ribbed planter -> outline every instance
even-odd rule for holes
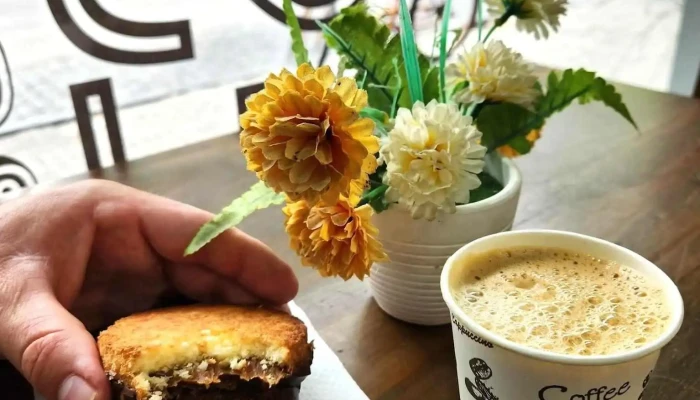
[[[492,197],[479,202],[458,206],[455,214],[439,214],[434,221],[413,220],[409,212],[398,207],[393,207],[374,216],[374,222],[380,232],[379,237],[391,261],[384,263],[374,263],[368,282],[372,293],[379,306],[391,316],[407,322],[423,325],[439,325],[449,323],[450,317],[440,291],[440,277],[443,266],[447,259],[465,244],[481,237],[511,229],[515,216],[522,183],[520,171],[510,159],[494,158],[487,159],[486,169],[504,185],[504,189]]]

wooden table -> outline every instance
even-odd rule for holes
[[[697,351],[700,340],[700,101],[626,87],[619,87],[642,131],[637,133],[612,111],[600,105],[575,106],[551,119],[532,153],[517,160],[525,177],[515,228],[548,228],[574,231],[607,239],[636,251],[659,265],[678,283],[685,300],[686,319],[682,330],[664,352],[645,396],[646,400],[688,400],[700,398],[700,355]],[[395,320],[383,313],[371,298],[366,285],[362,282],[320,278],[313,270],[300,267],[296,256],[288,249],[280,209],[267,209],[246,220],[240,228],[264,241],[295,267],[301,282],[301,290],[297,299],[321,334],[370,398],[374,400],[458,399],[458,392],[450,326],[428,328],[414,326]],[[235,136],[227,136],[93,173],[89,176],[113,180],[213,211],[218,210],[255,181],[254,174],[245,171]]]

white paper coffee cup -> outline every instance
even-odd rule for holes
[[[629,250],[604,240],[568,232],[537,230],[523,230],[496,234],[479,239],[464,246],[447,261],[441,276],[441,294],[450,309],[457,366],[460,400],[640,400],[656,364],[661,350],[677,333],[681,326],[684,312],[682,299],[677,287],[663,271],[641,256]],[[637,270],[662,285],[667,301],[672,313],[667,331],[656,339],[637,349],[612,355],[596,356],[564,355],[531,348],[510,341],[483,328],[458,307],[451,290],[451,283],[459,282],[462,265],[458,262],[469,254],[518,246],[534,246],[560,248],[617,262]]]

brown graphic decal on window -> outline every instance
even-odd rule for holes
[[[103,111],[111,149],[115,164],[123,163],[126,160],[121,136],[119,123],[110,79],[102,79],[94,81],[71,85],[70,89],[81,139],[87,163],[88,169],[93,170],[101,167],[99,156],[95,141],[94,131],[92,126],[91,115],[87,105],[88,96],[95,95],[99,96]]]
[[[264,83],[256,83],[241,87],[236,89],[236,96],[237,100],[238,112],[239,116],[245,112],[246,108],[245,102],[248,97],[255,93],[261,91],[264,87]]]
[[[283,11],[269,0],[252,0],[254,3],[269,15],[281,22],[285,23],[286,19]],[[293,3],[309,8],[313,8],[333,5],[338,0],[293,0]],[[301,29],[306,30],[320,30],[316,22],[316,18],[305,18],[299,15],[298,18]],[[326,17],[318,19],[326,23],[330,21],[335,15],[330,15]],[[355,4],[359,2],[359,0],[355,0],[350,4]]]
[[[17,190],[30,187],[36,184],[37,180],[35,176],[25,164],[13,158],[0,155],[0,200],[11,197],[12,193]]]
[[[98,42],[81,29],[72,18],[65,4],[65,0],[47,0],[50,9],[59,27],[72,43],[85,52],[102,60],[125,64],[154,64],[194,58],[194,54],[189,21],[181,21],[154,23],[146,23],[127,20],[115,16],[106,11],[94,0],[80,0],[81,5],[89,16],[98,24],[104,28],[113,32],[134,37],[154,38],[175,35],[179,37],[180,47],[176,49],[155,51],[134,51],[117,49]]]

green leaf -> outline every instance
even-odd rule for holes
[[[433,99],[440,101],[440,95],[442,92],[439,84],[439,80],[440,68],[432,68],[428,73],[423,83],[423,95],[425,103],[429,103]]]
[[[591,72],[580,69],[575,72],[571,69],[567,69],[562,74],[560,79],[556,72],[550,72],[547,82],[547,92],[540,100],[536,107],[537,111],[541,116],[546,117],[564,109],[580,96],[585,95],[592,85],[595,78],[595,74]]]
[[[376,121],[383,123],[388,119],[388,115],[384,112],[378,109],[370,107],[364,107],[360,112],[360,116],[366,118],[370,118]]]
[[[361,81],[366,77],[366,88],[368,95],[369,104],[373,107],[382,110],[393,117],[392,108],[395,96],[399,107],[411,107],[412,105],[402,50],[400,35],[392,35],[390,29],[369,13],[367,5],[362,3],[345,8],[328,25],[318,23],[324,33],[324,37],[328,46],[347,58],[348,62],[346,67],[357,70],[356,80]],[[418,59],[422,82],[426,80],[431,68],[430,61],[420,53]],[[399,73],[395,73],[394,62],[398,65]]]
[[[442,18],[442,22],[440,42],[439,67],[439,88],[440,98],[442,102],[446,102],[446,77],[445,72],[446,68],[447,48],[447,34],[449,27],[449,21],[451,13],[451,0],[446,0],[443,11]]]
[[[375,123],[375,127],[376,131],[380,137],[388,135],[387,134],[385,123],[389,120],[389,116],[384,112],[380,110],[370,107],[366,107],[360,111],[360,116],[364,118],[368,118],[372,119]]]
[[[535,82],[534,87],[535,89],[538,93],[538,97],[540,97],[540,98],[544,96],[544,92],[541,84],[539,80]]]
[[[386,112],[390,113],[394,90],[385,88],[391,87],[391,79],[393,75],[393,60],[401,57],[401,47],[398,35],[390,39],[391,33],[388,27],[382,24],[373,16],[369,14],[365,4],[361,3],[346,8],[327,25],[317,22],[324,33],[324,37],[328,46],[347,58],[347,68],[358,69],[356,77],[359,81],[366,75],[366,84],[378,85],[374,87],[366,87],[370,104],[374,107]]]
[[[532,130],[541,128],[546,118],[565,108],[577,99],[580,103],[584,104],[594,100],[601,101],[616,111],[636,127],[634,122],[627,108],[622,101],[620,94],[616,92],[614,87],[601,78],[596,77],[594,73],[581,69],[577,70],[567,69],[560,75],[554,72],[550,73],[547,79],[547,90],[536,103],[534,112],[510,103],[491,104],[483,105],[476,119],[478,128],[483,134],[482,143],[490,151],[504,145],[509,145],[521,154],[527,154],[533,145],[524,137]],[[538,84],[535,88],[542,94],[542,87]]]
[[[400,32],[401,45],[409,91],[412,103],[419,101],[423,101],[423,95],[421,86],[422,82],[417,50],[410,13],[406,0],[400,0],[399,18],[401,27]]]
[[[637,126],[622,99],[613,86],[600,77],[596,77],[594,73],[583,69],[574,70],[568,69],[561,73],[561,77],[555,72],[550,73],[547,80],[547,91],[539,100],[535,106],[536,112],[541,118],[545,119],[569,106],[575,99],[582,104],[595,100],[602,102],[616,111],[637,128]]]
[[[457,93],[466,88],[469,86],[469,82],[467,81],[462,81],[455,85],[452,91],[452,96],[453,96]]]
[[[464,31],[464,29],[460,28],[458,28],[451,31],[454,33],[454,38],[451,45],[450,44],[450,48],[448,51],[448,55],[454,50],[457,45],[459,39]]]
[[[368,204],[371,206],[376,213],[380,213],[384,211],[389,208],[390,204],[386,200],[384,196],[378,196],[370,201]]]
[[[513,144],[523,150],[522,154],[529,152],[529,142],[527,149],[519,137],[523,138],[532,130],[542,126],[543,120],[537,115],[521,106],[509,103],[501,103],[499,104],[491,104],[484,106],[476,120],[478,129],[483,133],[481,144],[485,146],[490,151],[507,144]]]
[[[290,33],[292,40],[292,49],[298,66],[299,65],[309,62],[308,52],[303,41],[301,28],[297,17],[293,9],[292,2],[291,0],[283,0],[283,10],[286,18],[286,22],[290,29]]]
[[[470,196],[469,203],[475,203],[482,200],[486,199],[496,194],[503,189],[503,184],[486,172],[481,172],[478,176],[482,184],[476,189],[470,191]]]
[[[284,203],[286,195],[277,193],[266,185],[261,181],[252,186],[249,190],[236,199],[208,222],[202,226],[186,249],[184,254],[189,255],[194,254],[212,240],[227,230],[237,225],[254,212],[268,207],[274,205],[278,205]]]
[[[588,96],[579,98],[580,103],[584,105],[587,101],[594,100],[598,100],[603,102],[607,106],[612,108],[622,116],[637,129],[639,129],[626,106],[622,100],[622,96],[618,93],[613,85],[608,83],[602,78],[599,77],[595,79],[592,87],[589,91]]]
[[[355,46],[345,41],[343,37],[330,26],[318,21],[317,23],[323,32],[329,47],[334,48],[338,53],[347,57],[348,61],[347,68],[353,68],[358,69],[356,79],[362,82],[360,87],[366,87],[370,82],[373,86],[367,87],[367,91],[370,104],[377,108],[390,113],[393,96],[387,88],[391,78],[391,72],[387,73],[379,68],[382,67],[368,50],[368,47],[360,46]],[[351,40],[360,38],[356,36],[349,35]]]
[[[385,194],[388,187],[383,184],[382,179],[386,171],[386,163],[378,166],[374,173],[371,174],[369,178],[369,186],[366,190],[363,197],[365,203],[359,203],[362,204],[368,203],[373,208],[375,212],[379,213],[387,209],[390,205],[385,198]]]
[[[390,84],[395,85],[399,85],[403,90],[399,99],[398,104],[401,107],[411,109],[414,103],[411,97],[407,82],[406,71],[402,64],[399,68],[399,73],[393,76]],[[422,82],[426,82],[428,76],[434,68],[426,57],[419,55],[419,66],[421,73],[421,78]],[[436,86],[439,83],[435,82]]]
[[[515,136],[509,140],[506,144],[514,149],[521,155],[529,153],[532,147],[532,143],[527,140],[525,136]]]

